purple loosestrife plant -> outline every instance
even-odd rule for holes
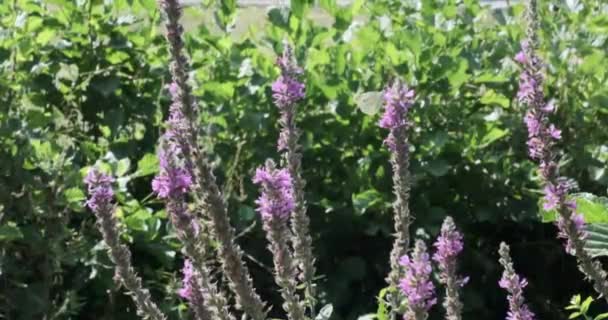
[[[296,263],[300,271],[300,280],[304,282],[306,296],[310,310],[314,317],[315,309],[314,279],[315,271],[312,242],[309,230],[309,219],[306,212],[307,207],[304,195],[305,181],[302,177],[301,170],[301,147],[298,142],[301,134],[295,123],[298,102],[304,98],[305,92],[305,85],[297,79],[303,72],[301,68],[296,65],[293,49],[288,42],[284,40],[284,50],[282,55],[278,58],[277,63],[281,71],[279,78],[273,83],[272,88],[274,102],[280,113],[280,122],[281,130],[278,141],[278,150],[283,152],[285,164],[292,178],[293,184],[293,193],[295,204],[291,224],[293,236],[292,240]]]
[[[137,309],[137,314],[144,319],[157,320],[163,320],[167,318],[164,315],[153,301],[148,289],[144,288],[141,279],[137,274],[131,264],[131,254],[128,248],[120,242],[120,237],[116,219],[114,215],[115,207],[113,203],[114,194],[112,188],[113,179],[109,176],[95,169],[91,169],[83,181],[88,187],[89,198],[85,204],[95,213],[97,220],[97,224],[107,246],[111,260],[115,264],[116,272],[115,278],[124,286],[128,293],[132,297]]]
[[[187,204],[187,195],[192,183],[192,179],[186,165],[180,163],[181,149],[179,143],[173,139],[170,133],[164,135],[161,139],[159,153],[160,172],[153,180],[152,185],[153,190],[159,198],[165,201],[167,211],[178,237],[184,246],[184,251],[191,261],[186,262],[191,266],[192,271],[184,274],[189,277],[186,288],[191,290],[189,302],[198,318],[203,320],[211,314],[213,319],[230,320],[235,318],[229,312],[226,299],[221,291],[212,280],[209,267],[206,261],[208,240],[206,236],[199,231],[200,227],[196,218],[190,214]]]
[[[413,104],[415,93],[402,82],[397,80],[384,90],[384,113],[379,122],[379,126],[389,130],[388,136],[384,141],[391,153],[391,162],[393,173],[393,190],[396,198],[393,204],[394,216],[395,239],[390,256],[390,262],[391,270],[387,278],[388,283],[394,288],[398,287],[400,280],[403,276],[403,269],[399,262],[401,257],[405,255],[408,249],[410,240],[409,231],[411,220],[409,206],[409,195],[410,191],[408,131],[410,124],[408,117],[408,113]],[[391,314],[395,317],[395,313],[398,307],[398,292],[390,297],[392,308]]]
[[[558,164],[558,152],[556,148],[556,142],[561,139],[561,131],[551,122],[549,116],[557,110],[555,104],[551,101],[546,101],[543,89],[544,67],[542,62],[535,52],[537,41],[536,33],[538,21],[535,0],[528,0],[526,13],[528,38],[522,42],[522,51],[517,54],[515,58],[522,66],[522,72],[520,76],[519,89],[517,96],[519,101],[528,107],[524,120],[528,130],[528,139],[527,144],[530,156],[539,164],[539,173],[544,186],[544,206],[546,210],[555,209],[559,214],[557,225],[559,232],[559,237],[566,239],[566,251],[577,258],[580,270],[593,283],[594,289],[608,301],[608,283],[605,279],[607,275],[600,262],[596,261],[584,250],[585,238],[583,217],[576,210],[576,203],[567,199],[568,192],[573,188],[574,184],[564,177],[560,176]]]
[[[159,0],[160,6],[167,18],[166,27],[166,37],[169,44],[169,50],[171,58],[170,70],[173,84],[170,88],[173,96],[172,107],[175,111],[170,119],[179,125],[172,126],[172,132],[177,136],[176,141],[180,144],[186,167],[191,170],[193,183],[192,189],[197,211],[202,212],[209,220],[212,237],[218,242],[218,257],[230,288],[236,295],[236,306],[242,309],[254,320],[262,320],[266,318],[265,304],[255,291],[249,272],[243,260],[243,253],[241,249],[235,242],[235,232],[229,221],[226,204],[218,186],[211,168],[205,156],[198,147],[198,141],[200,124],[198,120],[198,108],[188,83],[189,62],[184,53],[184,44],[182,38],[183,28],[179,21],[182,11],[178,0]]]
[[[437,263],[440,271],[439,280],[446,288],[446,295],[443,305],[446,311],[446,320],[458,320],[462,319],[462,304],[460,297],[459,290],[468,280],[468,278],[462,278],[457,275],[457,259],[463,248],[463,235],[457,230],[452,218],[448,216],[444,221],[441,229],[441,233],[434,244],[436,252],[433,256],[433,260]]]
[[[297,292],[297,272],[289,245],[291,235],[288,226],[288,220],[295,207],[295,202],[293,192],[292,178],[288,170],[275,168],[274,162],[269,160],[264,167],[257,169],[253,179],[254,183],[260,185],[261,195],[256,202],[258,211],[262,217],[263,225],[269,244],[269,248],[272,253],[275,270],[275,280],[281,289],[281,294],[285,302],[283,306],[290,320],[306,320],[304,307]]]
[[[400,259],[400,263],[404,270],[404,276],[400,281],[399,288],[407,302],[407,310],[404,316],[404,320],[424,320],[428,318],[428,312],[435,303],[436,305],[435,288],[430,278],[432,271],[431,261],[425,243],[421,240],[417,240],[411,256],[405,255]]]
[[[535,319],[534,313],[530,311],[529,307],[525,304],[525,300],[523,296],[523,290],[527,285],[527,280],[521,277],[515,272],[510,254],[509,246],[504,243],[500,243],[499,253],[500,257],[499,262],[503,266],[504,271],[498,285],[507,291],[508,295],[507,299],[509,304],[509,310],[506,317],[507,320],[531,320]]]

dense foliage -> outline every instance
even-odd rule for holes
[[[503,11],[493,11],[472,0],[416,1],[354,1],[350,7],[340,7],[330,0],[321,0],[319,9],[311,10],[306,1],[292,1],[291,9],[238,9],[233,1],[206,3],[186,9],[188,23],[186,43],[192,63],[196,95],[202,107],[206,133],[205,148],[215,156],[213,165],[228,198],[231,215],[256,283],[266,300],[278,300],[268,268],[273,263],[265,247],[258,215],[253,210],[257,192],[251,180],[255,168],[276,152],[278,113],[272,104],[270,85],[280,71],[273,65],[283,37],[291,38],[303,67],[307,90],[297,123],[303,131],[303,168],[323,305],[333,304],[333,319],[351,319],[377,311],[376,297],[385,286],[391,240],[391,178],[387,151],[382,144],[385,132],[377,127],[378,91],[396,74],[416,88],[418,99],[412,111],[416,130],[411,133],[412,209],[417,237],[435,238],[446,214],[452,215],[465,236],[461,273],[474,276],[464,290],[464,318],[501,319],[505,312],[504,294],[496,288],[501,273],[496,250],[500,241],[510,242],[518,270],[531,281],[526,293],[530,305],[541,318],[567,319],[566,306],[586,316],[591,301],[571,297],[580,292],[585,298],[593,293],[555,237],[554,227],[540,220],[553,220],[550,212],[539,215],[539,191],[534,167],[526,153],[523,111],[514,99],[519,66],[512,60],[524,35],[520,4]],[[110,169],[118,179],[118,216],[138,270],[163,310],[176,319],[185,309],[177,294],[182,258],[180,245],[161,205],[151,194],[150,181],[158,169],[155,149],[169,106],[167,52],[160,22],[163,18],[154,0],[75,1],[61,0],[13,0],[0,3],[0,316],[7,319],[136,319],[132,303],[113,285],[113,271],[91,213],[84,208],[85,188],[81,181],[87,168],[97,163]],[[547,94],[560,105],[555,119],[563,130],[563,171],[578,182],[594,220],[589,222],[608,223],[604,200],[590,194],[605,195],[608,184],[608,129],[607,49],[608,7],[601,0],[541,2],[541,52],[548,65]],[[600,256],[608,252],[601,245],[592,249]]]

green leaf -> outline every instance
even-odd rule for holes
[[[9,222],[0,226],[0,241],[12,241],[16,240],[21,239],[23,238],[23,234],[18,226],[13,222]]]
[[[121,51],[113,51],[113,52],[107,55],[106,57],[107,61],[111,63],[112,64],[120,64],[124,62],[129,59],[129,54],[125,52]]]
[[[483,95],[480,100],[481,103],[487,105],[498,105],[504,108],[508,107],[510,103],[510,99],[503,95],[504,94],[497,93],[493,90],[487,90]]]
[[[204,84],[203,83],[203,87],[205,91],[221,100],[229,100],[233,97],[235,90],[234,83],[230,82],[225,82],[223,83],[219,82],[211,81]]]
[[[134,176],[139,177],[151,175],[157,173],[159,169],[159,162],[157,156],[151,153],[147,153],[138,161],[136,173],[135,171]]]
[[[152,214],[148,211],[144,209],[141,209],[132,214],[128,216],[124,219],[125,223],[129,229],[133,230],[142,231],[148,231],[148,227],[147,220],[153,218]]]
[[[387,288],[383,288],[379,293],[378,298],[377,296],[378,303],[378,307],[376,315],[376,319],[379,320],[388,320],[389,318],[389,311],[388,304],[385,298],[386,295],[389,289],[388,286]]]
[[[426,169],[429,173],[435,177],[439,177],[443,176],[449,172],[450,168],[450,163],[443,159],[435,159],[428,163],[426,167]]]
[[[588,224],[585,229],[587,238],[586,237],[585,245],[584,249],[593,257],[608,256],[608,224]]]
[[[77,203],[81,202],[86,199],[86,195],[85,195],[84,191],[79,188],[75,187],[67,189],[66,189],[64,193],[65,198],[68,203]]]
[[[363,192],[356,194],[352,195],[352,200],[353,206],[357,214],[361,215],[365,213],[368,209],[373,207],[379,204],[383,201],[381,193],[374,189],[370,189]]]
[[[592,297],[588,297],[582,304],[580,309],[583,314],[586,314],[588,311],[590,305],[593,301],[593,299]]]
[[[595,50],[593,53],[585,57],[584,58],[583,62],[580,66],[581,71],[587,74],[596,74],[600,72],[604,72],[604,67],[603,63],[605,55],[603,51]]]
[[[479,148],[481,149],[485,148],[504,137],[509,133],[509,131],[505,129],[501,129],[497,127],[492,127],[482,138],[480,142]]]
[[[474,82],[478,84],[483,83],[501,83],[508,82],[509,78],[503,75],[490,73],[491,72],[487,72],[479,75],[475,76]]]
[[[129,158],[125,158],[120,160],[119,160],[116,165],[116,172],[115,172],[117,177],[121,177],[125,175],[128,171],[130,168],[130,163],[131,163]]]
[[[470,78],[470,74],[467,74],[468,64],[467,60],[461,59],[458,65],[458,68],[448,73],[447,77],[451,87],[452,87],[452,90],[456,90]]]

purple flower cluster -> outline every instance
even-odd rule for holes
[[[504,269],[503,275],[499,281],[499,286],[507,291],[508,295],[507,299],[509,304],[509,310],[507,314],[506,320],[533,320],[535,317],[534,313],[528,307],[523,296],[523,290],[527,285],[528,283],[526,279],[521,277],[515,272],[510,255],[509,248],[505,243],[501,243],[499,251],[501,257],[499,262],[503,265]]]
[[[276,218],[279,219],[287,219],[291,214],[295,207],[293,193],[292,178],[287,169],[277,169],[270,160],[265,167],[258,168],[253,178],[253,182],[262,187],[262,194],[256,202],[258,206],[257,210],[261,215],[264,220]]]
[[[295,64],[292,48],[285,42],[283,54],[277,60],[277,64],[281,70],[281,74],[277,80],[272,85],[273,96],[275,105],[281,109],[291,106],[305,97],[305,85],[299,81],[298,76],[302,74],[302,69]]]
[[[520,300],[524,301],[522,296],[523,290],[528,284],[527,280],[524,278],[519,279],[519,275],[515,274],[510,278],[505,278],[504,274],[499,282],[499,286],[509,292],[508,300],[509,304],[513,304]],[[534,319],[534,314],[529,308],[526,304],[522,304],[517,311],[512,309],[512,308],[508,311],[506,319],[509,320],[530,320]]]
[[[451,217],[447,217],[444,222],[441,229],[441,233],[434,244],[436,251],[432,259],[437,262],[440,269],[444,274],[448,270],[451,272],[455,272],[455,268],[457,263],[457,258],[463,249],[463,234],[457,230]],[[459,286],[462,286],[468,282],[468,277],[466,278],[456,280]]]
[[[384,92],[384,104],[385,111],[379,122],[380,127],[391,130],[385,142],[391,151],[396,152],[398,148],[397,147],[396,139],[398,139],[396,131],[401,129],[405,129],[409,126],[409,122],[407,116],[409,110],[413,104],[415,92],[400,81],[397,80],[393,82],[391,86],[387,87]]]
[[[101,212],[103,209],[108,207],[113,199],[114,193],[111,186],[114,181],[112,177],[101,172],[97,168],[92,168],[84,179],[84,183],[88,186],[89,199],[86,201],[86,205],[94,212]]]
[[[161,143],[161,147],[158,153],[160,168],[160,173],[152,180],[152,189],[161,199],[174,198],[179,197],[188,192],[192,183],[192,175],[185,165],[179,165],[179,156],[181,153],[179,146],[170,139],[170,135],[165,134]]]
[[[182,270],[183,276],[182,283],[182,287],[178,291],[178,295],[184,299],[191,300],[192,296],[192,287],[191,282],[194,281],[194,270],[191,261],[188,259],[184,261],[184,265]]]
[[[437,302],[434,291],[435,289],[434,284],[431,282],[430,277],[432,270],[430,258],[423,240],[417,240],[414,250],[411,257],[406,255],[401,258],[400,263],[404,268],[404,277],[400,282],[399,288],[407,300],[409,310],[414,313],[425,312],[429,310]]]
[[[440,265],[446,265],[452,263],[460,253],[463,249],[463,235],[458,231],[454,229],[448,228],[444,225],[442,228],[441,233],[434,244],[436,251],[432,258]]]

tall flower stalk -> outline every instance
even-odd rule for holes
[[[312,240],[309,230],[309,219],[307,215],[307,205],[304,195],[305,181],[302,177],[301,170],[301,147],[299,143],[300,133],[295,121],[298,102],[305,97],[305,85],[297,79],[302,73],[302,69],[297,66],[292,48],[287,41],[284,41],[283,55],[278,58],[277,63],[281,71],[279,78],[273,83],[272,88],[274,102],[280,112],[280,120],[281,130],[278,142],[278,150],[283,153],[285,164],[292,178],[293,184],[293,193],[295,204],[291,220],[292,238],[295,260],[300,272],[299,278],[305,284],[305,293],[311,313],[314,317],[315,309],[314,277],[315,273],[314,258],[312,251]]]
[[[534,313],[532,313],[527,305],[523,296],[523,290],[527,285],[528,283],[526,279],[521,277],[515,272],[510,254],[510,247],[503,242],[500,244],[499,253],[500,257],[499,261],[504,269],[502,276],[499,282],[499,286],[508,292],[508,296],[509,310],[507,314],[506,320],[534,320],[535,318]]]
[[[182,38],[183,29],[179,21],[182,13],[178,0],[160,0],[160,5],[167,17],[166,29],[171,59],[171,71],[175,93],[172,104],[179,110],[183,120],[177,139],[181,146],[186,165],[192,171],[193,179],[192,192],[198,210],[208,217],[213,238],[218,242],[218,256],[222,266],[222,270],[228,281],[229,286],[236,296],[237,307],[241,308],[254,320],[264,320],[266,316],[265,305],[254,289],[249,271],[244,263],[242,250],[235,242],[235,232],[229,221],[226,204],[218,186],[211,168],[206,159],[205,155],[200,152],[198,143],[199,129],[197,106],[188,83],[189,62],[183,51],[184,44]]]
[[[594,261],[590,255],[584,250],[585,237],[583,216],[576,212],[576,203],[566,198],[574,184],[560,175],[558,163],[558,151],[556,147],[556,142],[561,139],[561,131],[550,120],[549,116],[555,112],[557,106],[551,101],[546,101],[543,88],[544,75],[543,70],[543,63],[536,53],[537,41],[536,29],[538,24],[537,11],[537,5],[535,0],[528,0],[526,13],[527,27],[527,39],[522,42],[522,50],[515,58],[523,67],[519,83],[518,100],[528,107],[524,120],[528,130],[528,139],[527,144],[530,157],[539,163],[539,172],[544,188],[544,208],[548,210],[555,209],[559,215],[557,223],[560,238],[566,239],[566,251],[577,258],[580,270],[593,284],[594,289],[608,301],[608,283],[605,279],[607,275],[599,261]]]
[[[463,235],[457,230],[452,218],[448,216],[444,221],[441,229],[441,233],[434,244],[436,252],[433,256],[433,260],[437,263],[440,271],[439,276],[439,281],[446,286],[445,299],[443,305],[446,311],[446,320],[462,320],[462,303],[460,297],[460,289],[468,280],[468,278],[463,278],[458,275],[457,270],[457,259],[463,248]]]
[[[404,316],[404,320],[426,320],[428,317],[428,312],[432,306],[436,304],[435,288],[430,279],[432,268],[430,258],[425,243],[421,240],[417,240],[411,256],[405,255],[399,260],[404,269],[404,277],[400,280],[399,287],[405,298],[407,303],[407,310]]]
[[[412,219],[410,215],[409,204],[410,188],[408,132],[410,125],[407,115],[413,103],[415,92],[400,81],[397,80],[384,90],[384,107],[385,111],[379,122],[379,126],[389,130],[388,136],[384,141],[391,154],[391,162],[393,174],[393,191],[396,198],[393,204],[395,237],[390,257],[391,270],[386,281],[394,288],[398,287],[400,280],[403,276],[403,269],[400,263],[400,258],[406,254],[410,241],[409,228]],[[397,291],[391,296],[392,314],[393,318],[395,317],[399,299]]]
[[[114,215],[115,207],[113,203],[114,194],[111,186],[113,182],[113,178],[95,169],[91,169],[83,181],[88,187],[89,197],[86,204],[94,213],[97,219],[97,225],[108,248],[110,258],[115,265],[116,273],[115,277],[126,289],[128,293],[132,298],[137,309],[137,314],[144,319],[157,320],[164,320],[166,317],[152,300],[149,290],[143,287],[142,281],[133,268],[131,261],[131,254],[128,248],[120,242],[120,237],[116,219]]]
[[[208,238],[203,234],[199,232],[200,227],[196,218],[189,212],[187,204],[187,197],[192,181],[189,169],[185,164],[180,163],[180,158],[182,151],[181,147],[174,139],[175,131],[169,122],[169,130],[161,140],[159,154],[160,171],[152,183],[153,190],[159,198],[165,201],[168,214],[180,240],[184,245],[183,249],[189,258],[191,272],[186,274],[191,294],[189,301],[195,313],[199,319],[205,319],[206,315],[211,315],[212,319],[225,320],[233,320],[234,318],[229,311],[226,299],[223,293],[212,280],[211,273],[206,261],[207,255]],[[171,118],[175,118],[173,114]]]
[[[261,186],[261,197],[255,202],[258,206],[257,210],[261,215],[269,244],[269,249],[272,253],[275,271],[275,280],[281,289],[281,294],[285,302],[283,306],[290,320],[305,320],[305,309],[297,293],[297,270],[292,257],[293,254],[289,246],[290,232],[288,225],[288,220],[296,205],[293,192],[293,181],[288,169],[277,169],[272,161],[268,161],[265,167],[257,169],[253,182]]]

